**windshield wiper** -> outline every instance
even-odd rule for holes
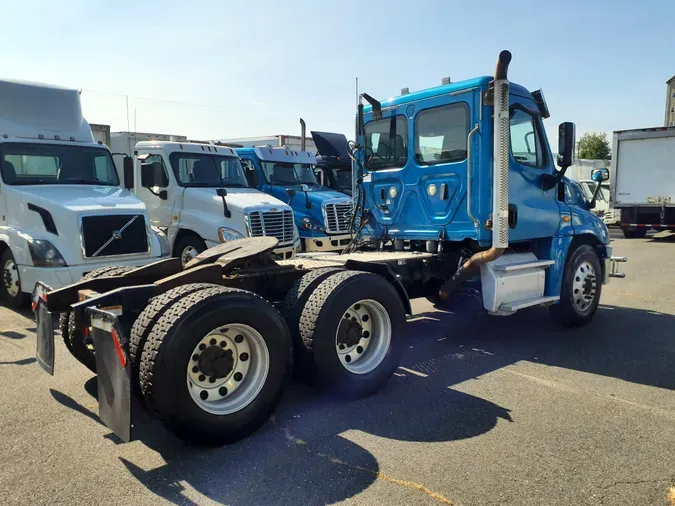
[[[115,185],[111,182],[106,182],[97,180],[75,179],[70,180],[57,180],[57,184],[79,184],[100,185]]]

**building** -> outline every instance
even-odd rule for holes
[[[302,140],[301,136],[287,135],[282,134],[269,136],[237,138],[217,139],[216,142],[222,142],[226,144],[241,147],[253,147],[268,144],[274,147],[287,147],[296,150],[301,150]],[[314,153],[317,151],[315,143],[311,137],[305,137],[305,150]]]
[[[675,75],[666,82],[667,86],[666,106],[665,115],[664,126],[675,126]]]

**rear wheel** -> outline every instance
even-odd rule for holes
[[[300,319],[300,334],[304,347],[312,353],[316,365],[313,383],[341,397],[358,398],[372,394],[384,386],[399,364],[403,350],[403,333],[405,321],[405,310],[396,289],[382,277],[370,273],[346,271],[329,277],[316,288],[307,301]]]
[[[93,345],[93,341],[86,328],[77,326],[74,313],[69,312],[61,313],[59,324],[63,340],[67,348],[75,358],[92,372],[96,372],[96,363]],[[133,267],[121,266],[106,266],[91,271],[81,278],[82,281],[107,277],[119,276],[134,269]]]
[[[641,227],[639,228],[626,228],[622,229],[624,234],[625,238],[644,238],[647,233],[647,227]]]
[[[310,271],[294,282],[283,301],[282,312],[288,324],[293,342],[294,360],[294,371],[300,379],[309,379],[316,376],[316,365],[312,353],[304,346],[300,335],[299,324],[302,313],[307,301],[315,289],[330,276],[344,270],[339,268],[329,267]]]
[[[17,309],[22,309],[28,305],[29,297],[29,293],[24,293],[21,283],[19,269],[9,248],[7,248],[0,258],[0,265],[2,269],[2,283],[0,297],[6,302],[7,306]]]
[[[140,360],[143,350],[153,326],[175,301],[194,293],[204,289],[217,287],[218,285],[203,283],[196,283],[179,286],[151,299],[148,304],[135,321],[132,327],[130,334],[129,351],[133,369],[133,374],[134,382],[139,377],[140,369]]]
[[[602,272],[599,258],[595,250],[590,245],[582,245],[573,251],[565,266],[561,290],[560,302],[550,307],[550,314],[559,325],[566,327],[577,327],[585,325],[592,320],[597,310],[602,290]]]
[[[291,346],[288,328],[280,313],[267,301],[250,292],[222,287],[214,287],[197,291],[173,302],[152,327],[141,356],[140,371],[140,386],[146,404],[160,415],[164,421],[179,437],[191,441],[212,445],[234,442],[252,433],[268,419],[279,401],[290,369],[291,357]]]

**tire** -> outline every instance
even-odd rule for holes
[[[158,296],[151,299],[148,304],[135,321],[131,329],[129,346],[130,358],[132,365],[132,380],[135,385],[140,373],[140,360],[143,350],[153,326],[159,319],[175,301],[198,291],[209,288],[217,287],[218,285],[203,283],[195,283],[176,287]]]
[[[2,274],[0,293],[0,297],[8,307],[16,309],[22,309],[28,306],[30,298],[30,294],[23,291],[23,287],[21,283],[19,268],[8,246],[0,258],[0,267]]]
[[[294,282],[282,303],[281,310],[288,324],[293,344],[294,365],[293,369],[299,379],[309,381],[316,376],[316,366],[312,353],[303,345],[299,329],[300,318],[307,301],[317,286],[330,276],[344,270],[336,267],[327,267],[313,270],[305,274]]]
[[[194,292],[173,302],[152,327],[140,360],[140,387],[146,405],[158,414],[172,431],[187,441],[210,445],[219,445],[237,441],[254,432],[269,418],[279,401],[290,372],[292,352],[288,328],[281,314],[267,301],[251,292],[223,287],[213,287]],[[227,411],[214,403],[207,409],[202,406],[211,401],[202,397],[202,405],[197,402],[195,392],[206,386],[194,389],[192,371],[203,375],[200,351],[205,355],[211,350],[230,349],[241,335],[235,336],[225,348],[225,339],[230,339],[230,327],[246,327],[246,331],[234,330],[239,333],[251,332],[258,335],[259,354],[252,345],[250,357],[237,356],[237,363],[229,371],[213,373],[219,381],[228,379],[227,383],[214,382],[214,390],[206,392],[207,396],[214,396],[221,391],[222,385],[241,385],[243,393],[254,392],[243,402]],[[253,374],[236,379],[232,374],[243,361],[254,367]],[[214,337],[208,346],[202,341],[210,338],[213,330],[220,331],[221,344]],[[267,374],[254,374],[267,359]],[[216,402],[228,402],[229,397],[216,398]],[[196,364],[199,371],[193,371],[191,364]],[[199,381],[206,381],[206,376],[200,376]],[[219,357],[212,364],[221,364]],[[258,383],[259,389],[250,389]]]
[[[174,256],[180,258],[183,267],[193,258],[207,249],[205,242],[201,238],[196,235],[190,234],[182,237],[176,244],[174,251]]]
[[[557,324],[564,327],[578,327],[588,324],[593,318],[597,310],[602,290],[602,272],[599,258],[595,250],[591,246],[584,244],[573,251],[567,260],[564,271],[561,290],[560,302],[550,307],[550,314]],[[592,267],[594,279],[586,285],[584,280],[589,278],[588,264]],[[574,301],[581,301],[589,304],[585,307],[581,307]],[[583,295],[585,290],[589,291],[588,295],[590,299],[584,301]],[[574,292],[580,290],[578,294]]]
[[[628,229],[624,228],[623,231],[624,237],[629,239],[636,238],[642,238],[646,237],[647,232],[647,228],[645,227],[639,227],[641,228]]]
[[[307,300],[300,319],[299,332],[304,347],[312,354],[317,369],[312,383],[328,392],[344,398],[361,398],[373,394],[384,386],[399,365],[404,346],[403,335],[405,320],[405,309],[397,291],[387,280],[375,274],[353,271],[344,271],[330,276],[315,289]],[[359,311],[379,316],[366,319]],[[346,343],[338,344],[338,340],[348,339]]]
[[[91,371],[96,373],[96,362],[93,347],[88,342],[83,330],[76,327],[74,313],[66,312],[60,314],[59,325],[64,343],[69,351],[77,360]],[[111,265],[99,268],[88,273],[81,278],[81,281],[109,277],[118,276],[134,269],[132,267]]]

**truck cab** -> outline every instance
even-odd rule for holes
[[[317,150],[315,170],[315,174],[321,185],[352,197],[353,190],[352,171],[352,162],[348,152],[348,142],[344,134],[328,132],[322,132],[312,131],[311,135]]]
[[[608,281],[616,263],[626,259],[613,259],[608,230],[602,220],[591,212],[586,200],[568,198],[570,181],[563,176],[573,160],[575,128],[571,122],[559,125],[558,170],[545,133],[544,120],[550,115],[541,90],[533,92],[505,79],[511,53],[502,52],[494,77],[484,76],[406,94],[381,102],[363,93],[357,117],[359,151],[355,180],[360,182],[357,193],[358,242],[392,244],[395,249],[455,253],[461,269],[438,292],[442,298],[480,269],[484,307],[493,314],[508,314],[532,305],[552,305],[564,308],[560,312],[581,322],[596,306],[600,281]],[[565,276],[581,280],[582,286],[568,286],[562,281]],[[577,267],[579,252],[594,260]],[[566,273],[571,258],[580,272]],[[597,181],[606,180],[610,173],[604,168]]]
[[[293,258],[299,241],[291,208],[278,199],[249,186],[238,155],[232,148],[203,143],[162,141],[143,141],[136,143],[133,157],[127,156],[122,159],[124,173],[133,172],[133,190],[147,206],[151,223],[166,232],[172,255],[181,258],[183,265],[206,249],[228,241],[245,237],[272,236],[278,239],[278,246],[273,252],[281,259]]]
[[[247,180],[251,186],[288,203],[292,207],[300,237],[302,250],[307,252],[320,251],[326,252],[343,250],[351,241],[352,208],[351,199],[343,194],[320,185],[313,170],[316,161],[315,154],[283,147],[275,148],[267,145],[250,148],[240,148],[236,150],[240,157],[244,166]]]
[[[168,253],[166,237],[158,230],[152,228],[143,202],[132,193],[122,188],[108,147],[95,141],[89,125],[82,115],[79,91],[27,82],[3,80],[0,84],[0,251],[2,275],[1,296],[7,304],[16,307],[25,305],[38,280],[56,289],[77,282],[85,274],[110,264],[125,266],[139,266],[153,261]]]

